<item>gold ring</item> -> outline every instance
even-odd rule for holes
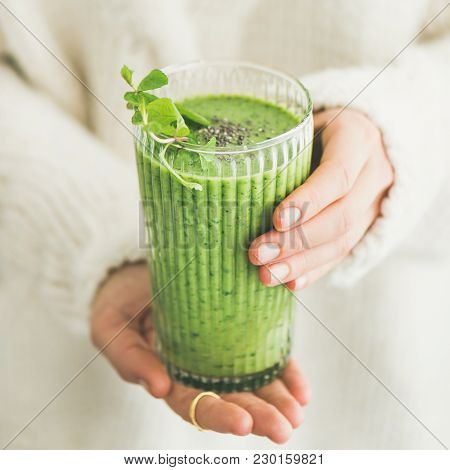
[[[198,423],[196,419],[196,408],[199,402],[203,397],[208,396],[218,399],[220,399],[220,396],[213,392],[209,391],[205,391],[198,394],[193,400],[190,405],[189,410],[189,416],[192,423],[196,428],[197,430],[201,431],[205,431],[205,429],[201,427]]]

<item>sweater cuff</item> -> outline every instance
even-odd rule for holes
[[[395,172],[395,181],[381,205],[381,214],[363,238],[344,261],[332,271],[330,278],[332,283],[339,286],[349,286],[353,284],[379,262],[412,231],[437,191],[439,180],[443,170],[442,159],[438,152],[432,155],[428,147],[434,123],[427,121],[433,112],[429,107],[434,101],[430,98],[427,103],[428,91],[424,90],[422,84],[414,70],[404,67],[400,69],[393,66],[375,79],[378,69],[372,67],[329,70],[302,78],[302,80],[310,91],[316,109],[348,106],[367,115],[382,132],[385,148]],[[422,112],[420,102],[428,107]],[[426,188],[422,183],[425,177],[426,177]]]

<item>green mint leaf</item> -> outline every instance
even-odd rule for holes
[[[187,137],[190,133],[190,131],[186,124],[184,123],[184,119],[182,122],[178,121],[177,122],[177,126],[175,134],[176,137]]]
[[[155,95],[144,92],[140,92],[139,94],[144,97],[145,103],[147,104],[157,99],[159,99]]]
[[[129,91],[124,94],[124,98],[127,102],[133,106],[139,106],[139,102],[138,93],[136,92],[129,92]]]
[[[160,133],[170,136],[177,137],[184,137],[189,135],[189,129],[186,125],[182,116],[170,98],[160,98],[153,101],[146,106],[148,120],[152,130],[155,134]],[[158,133],[154,131],[158,129]]]
[[[158,98],[154,95],[144,92],[126,92],[124,95],[124,99],[130,104],[137,107],[141,105],[142,103],[146,105],[147,104],[157,99]]]
[[[148,132],[152,132],[155,134],[160,134],[164,132],[162,130],[163,128],[159,122],[155,121],[151,121],[145,126],[145,130]],[[172,132],[168,133],[171,134]],[[173,128],[170,129],[173,130]]]
[[[174,103],[172,102],[176,116],[177,116],[176,123],[176,129],[175,136],[178,137],[185,137],[189,135],[190,134],[190,130],[186,124],[183,118],[183,117]]]
[[[164,126],[172,124],[177,121],[177,112],[175,106],[170,98],[160,98],[155,100],[148,104],[146,108],[147,110],[149,121],[156,121]]]
[[[124,80],[133,88],[134,88],[132,81],[132,80],[133,71],[126,66],[127,65],[122,65],[124,66],[121,69],[121,75]]]
[[[142,115],[141,115],[140,111],[136,110],[133,115],[131,120],[133,124],[138,125],[143,123]]]
[[[187,108],[183,105],[179,103],[176,103],[176,106],[183,117],[189,120],[202,126],[207,127],[211,125],[212,124],[210,120],[194,111],[191,110]]]
[[[152,90],[160,88],[168,83],[168,78],[162,71],[158,69],[154,69],[145,77],[142,80],[139,84],[137,90],[140,91]]]

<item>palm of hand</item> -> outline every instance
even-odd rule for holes
[[[150,297],[147,267],[143,265],[131,265],[116,271],[100,289],[93,307],[91,322],[92,339],[95,345],[101,349],[116,335],[103,352],[122,378],[129,382],[142,384],[154,397],[161,398],[182,418],[189,421],[189,405],[200,391],[171,380],[154,350],[154,333],[151,315],[147,311],[137,318],[133,318]],[[282,443],[288,440],[294,428],[298,427],[303,419],[302,407],[307,404],[310,393],[308,384],[295,362],[291,358],[286,369],[280,378],[254,392],[241,392],[221,395],[221,401],[211,397],[205,397],[200,400],[196,409],[197,422],[204,428],[223,433],[230,433],[242,436],[252,433],[261,436],[265,436],[277,443]]]

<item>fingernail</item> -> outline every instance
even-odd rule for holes
[[[277,263],[279,264],[272,265],[269,269],[269,270],[271,274],[271,284],[278,284],[283,281],[283,280],[289,273],[289,266],[285,263]]]
[[[287,208],[282,210],[280,214],[280,220],[281,228],[285,229],[290,227],[293,225],[300,219],[301,213],[300,209],[296,207],[289,207]]]
[[[299,290],[303,288],[306,284],[307,281],[306,276],[302,276],[294,280],[295,284],[293,290]]]
[[[278,257],[280,253],[280,248],[278,244],[274,243],[265,243],[260,245],[257,252],[257,256],[258,262],[262,263],[266,263]]]

